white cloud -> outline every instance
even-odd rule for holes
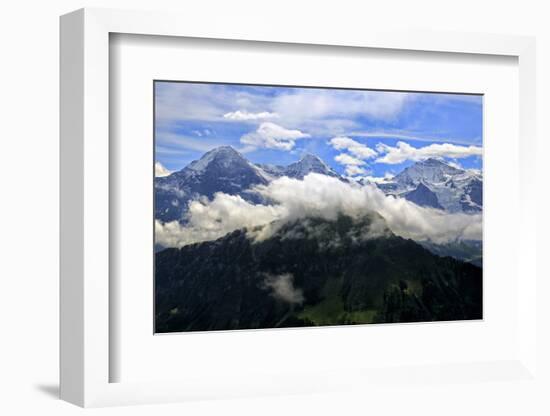
[[[264,281],[264,285],[268,288],[272,290],[273,297],[291,304],[302,304],[304,300],[303,291],[300,289],[294,287],[294,276],[289,273],[278,275],[267,275]]]
[[[395,175],[392,174],[388,172],[386,172],[383,177],[366,176],[362,179],[364,179],[369,182],[374,183],[385,183],[391,181]]]
[[[298,130],[290,130],[271,122],[263,122],[255,132],[249,133],[241,137],[240,142],[246,145],[258,148],[268,148],[282,150],[291,150],[295,145],[295,140],[310,137],[310,135]]]
[[[358,159],[350,155],[343,153],[334,157],[335,161],[343,165],[350,166],[361,166],[367,164],[362,160]]]
[[[407,143],[399,141],[395,147],[380,143],[376,147],[379,153],[383,153],[385,155],[376,159],[376,163],[398,164],[408,160],[417,161],[423,160],[432,157],[447,157],[455,159],[482,155],[482,147],[474,146],[461,146],[448,143],[442,144],[432,144],[424,147],[418,148],[413,147]]]
[[[212,201],[204,200],[196,200],[189,203],[189,209],[187,215],[188,223],[183,227],[176,221],[163,223],[155,219],[155,231],[157,243],[167,247],[181,247],[191,243],[214,240],[232,231],[243,228],[252,229],[269,223],[285,216],[285,208],[280,205],[252,205],[239,196],[216,193]]]
[[[155,177],[162,177],[170,175],[172,172],[164,167],[160,162],[155,162]]]
[[[275,113],[265,111],[256,113],[245,111],[238,110],[233,112],[228,112],[222,116],[226,119],[240,121],[257,120],[273,118],[277,118],[280,116]]]
[[[339,150],[346,150],[350,153],[357,158],[362,159],[369,159],[377,156],[377,152],[369,147],[348,137],[340,136],[339,137],[335,137],[330,140],[330,143],[334,149]]]
[[[309,174],[303,180],[299,180],[283,177],[268,184],[256,187],[255,191],[271,201],[273,205],[255,205],[243,200],[241,197],[218,193],[212,201],[195,201],[190,204],[188,223],[184,227],[176,222],[162,224],[156,220],[156,230],[157,242],[165,246],[181,246],[195,242],[213,240],[237,229],[247,229],[249,237],[257,241],[270,237],[283,224],[305,218],[312,217],[334,220],[341,214],[359,218],[373,211],[380,214],[394,233],[403,237],[418,240],[430,240],[436,243],[443,243],[459,240],[481,240],[482,230],[482,214],[449,213],[436,209],[421,207],[404,199],[386,195],[374,185],[361,186],[355,183],[345,183],[335,178],[316,174]]]
[[[334,149],[347,151],[350,153],[341,153],[334,158],[337,162],[345,166],[345,172],[347,176],[352,177],[360,175],[365,175],[369,172],[365,168],[359,167],[367,164],[363,161],[377,156],[377,152],[365,145],[345,136],[339,136],[331,139],[330,143]]]
[[[367,172],[367,170],[358,166],[352,165],[348,165],[347,167],[346,165],[345,171],[346,175],[351,177],[359,175],[365,175]]]

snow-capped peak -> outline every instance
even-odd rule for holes
[[[335,177],[339,175],[324,163],[320,158],[312,154],[306,153],[299,161],[291,164],[285,169],[285,174],[290,177],[297,178],[301,179],[310,173],[317,173]]]
[[[450,212],[474,212],[482,210],[482,179],[481,175],[473,171],[461,169],[436,158],[428,158],[410,166],[394,177],[391,183],[380,184],[379,187],[388,194],[403,196],[412,195],[416,198],[415,202],[421,205],[428,205],[435,206],[434,201],[427,201],[428,189],[435,194],[438,204]]]
[[[249,163],[240,153],[230,146],[221,146],[211,150],[205,154],[198,160],[191,162],[188,166],[188,168],[198,173],[203,171],[214,161],[219,162],[222,166],[227,167],[234,163]]]
[[[464,170],[452,166],[440,160],[434,158],[430,158],[423,161],[418,162],[407,168],[395,177],[393,181],[405,186],[412,186],[417,185],[422,180],[432,183],[442,183],[446,181],[451,177],[458,174],[464,173]]]

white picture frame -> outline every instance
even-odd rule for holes
[[[535,42],[533,38],[503,35],[384,31],[354,28],[329,35],[324,28],[313,25],[305,32],[299,27],[286,27],[282,31],[278,25],[251,21],[236,28],[222,19],[212,26],[188,16],[160,13],[98,9],[83,9],[61,17],[61,331],[60,348],[61,398],[83,407],[180,401],[201,398],[237,397],[286,392],[291,393],[331,391],[345,388],[338,380],[351,377],[359,384],[367,385],[382,380],[387,383],[397,374],[395,369],[380,368],[367,373],[343,369],[331,380],[306,382],[311,375],[300,376],[285,374],[265,380],[235,381],[231,375],[221,375],[215,380],[205,378],[172,382],[110,383],[109,362],[114,359],[109,348],[110,267],[109,250],[109,167],[111,162],[109,156],[109,37],[111,33],[271,42],[286,44],[329,45],[337,47],[376,48],[444,53],[499,55],[515,57],[519,63],[519,149],[521,213],[535,213],[533,185],[529,178],[534,175],[536,130],[535,91]],[[531,214],[520,216],[518,259],[522,274],[517,300],[520,328],[518,357],[505,362],[489,362],[455,365],[449,362],[419,370],[426,379],[443,372],[449,380],[478,381],[469,370],[500,372],[518,380],[536,377],[536,292],[535,243],[536,217]]]

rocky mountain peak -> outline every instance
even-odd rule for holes
[[[285,175],[294,178],[301,179],[310,173],[316,173],[323,174],[329,176],[338,177],[339,175],[322,161],[319,157],[309,153],[306,153],[299,161],[291,164],[285,169]]]
[[[200,159],[190,163],[187,168],[199,172],[204,170],[214,162],[224,167],[228,167],[232,164],[250,164],[240,153],[230,146],[221,146],[211,150],[203,155]]]

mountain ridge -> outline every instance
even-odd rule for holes
[[[156,254],[155,268],[156,332],[196,331],[393,322],[413,322],[437,320],[480,319],[482,315],[481,304],[482,284],[480,268],[451,258],[434,255],[416,242],[399,237],[389,232],[358,240],[356,235],[365,235],[377,217],[370,215],[357,219],[341,215],[333,221],[314,218],[287,224],[271,237],[257,243],[250,239],[244,230],[237,230],[216,240],[165,250]]]
[[[255,185],[265,185],[271,180],[262,170],[250,162],[236,150],[229,146],[222,146],[205,153],[201,158],[192,162],[184,168],[165,177],[155,178],[155,218],[164,222],[175,221],[183,221],[188,202],[201,197],[212,198],[217,191],[233,195],[241,195],[244,199],[257,203],[262,201],[258,196],[244,191]]]
[[[215,192],[222,192],[233,195],[239,195],[250,202],[262,202],[258,196],[246,191],[252,186],[265,184],[284,175],[296,179],[303,179],[308,173],[319,173],[349,182],[347,178],[340,175],[315,155],[308,153],[304,154],[301,159],[286,166],[252,163],[231,146],[220,146],[205,153],[200,159],[193,161],[182,169],[167,176],[155,178],[156,204],[155,217],[163,221],[183,220],[188,202],[192,199],[204,196],[211,198]],[[474,213],[483,211],[483,180],[481,174],[453,166],[437,158],[427,158],[408,167],[391,179],[374,184],[387,194],[402,197],[419,205],[440,209],[450,212],[459,212]]]
[[[175,221],[185,224],[187,220],[186,216],[189,201],[202,198],[212,199],[215,193],[220,192],[231,195],[238,195],[248,202],[256,204],[270,204],[262,196],[248,190],[258,185],[266,185],[278,178],[285,176],[300,180],[309,173],[314,172],[338,178],[346,183],[350,180],[339,175],[322,161],[318,156],[306,154],[298,161],[285,166],[254,164],[231,146],[222,146],[211,150],[179,171],[155,179],[155,219],[165,223]],[[381,183],[372,183],[386,194],[406,199],[420,206],[443,210],[451,213],[460,212],[476,214],[482,211],[483,182],[480,174],[455,167],[439,159],[429,158],[409,166],[396,176]],[[451,255],[462,259],[481,259],[481,245],[466,243],[471,246],[471,253],[466,251],[458,243],[435,248],[430,244],[426,245],[436,254]],[[457,254],[467,253],[467,256],[458,257]],[[160,245],[156,250],[162,250]]]
[[[333,177],[341,178],[341,176],[328,166],[317,156],[307,153],[298,161],[285,166],[255,164],[249,161],[240,153],[231,146],[220,146],[205,153],[200,159],[192,161],[186,167],[167,176],[155,178],[155,218],[164,222],[175,221],[185,222],[184,216],[187,209],[187,203],[191,200],[202,197],[212,198],[217,191],[232,195],[238,195],[251,202],[256,203],[264,202],[260,196],[246,191],[254,185],[264,185],[277,178],[287,176],[296,179],[303,179],[308,173],[318,173]]]

